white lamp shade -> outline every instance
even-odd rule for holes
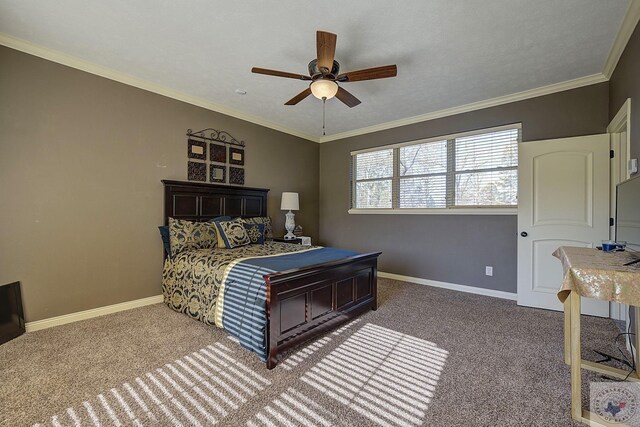
[[[283,192],[282,195],[281,206],[281,210],[299,210],[299,202],[298,193],[292,192]]]
[[[310,88],[314,96],[319,99],[324,99],[322,98],[330,99],[335,96],[338,91],[338,85],[336,82],[329,80],[324,80],[320,79],[322,80],[317,80],[311,83]]]

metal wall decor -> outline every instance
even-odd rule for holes
[[[242,168],[233,167],[229,167],[229,183],[231,184],[240,185],[244,185],[244,169]]]
[[[200,139],[205,141],[216,142],[221,142],[225,144],[237,146],[244,147],[245,145],[244,141],[238,141],[226,131],[220,131],[212,128],[208,128],[203,130],[195,132],[190,129],[187,130],[187,136],[191,138],[195,138]],[[210,132],[208,137],[206,132]]]
[[[190,161],[188,163],[188,180],[192,181],[207,182],[207,166],[205,163]]]
[[[226,163],[227,154],[226,156],[227,147],[225,145],[221,145],[213,143],[210,143],[210,161],[220,163]]]
[[[220,183],[227,183],[237,185],[244,185],[245,143],[236,139],[225,131],[208,128],[198,131],[188,129],[186,135],[188,139],[188,180],[194,181]]]
[[[240,149],[232,147],[229,147],[229,164],[236,165],[244,165],[244,149]]]
[[[210,172],[210,182],[219,183],[225,183],[226,181],[226,166],[222,166],[216,165],[211,164],[210,166],[209,164]]]
[[[188,139],[188,158],[193,159],[206,160],[206,150],[207,144],[203,141],[199,141],[191,139]]]

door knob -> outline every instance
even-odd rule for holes
[[[519,234],[523,237],[527,237],[528,235],[528,233],[524,231]]]

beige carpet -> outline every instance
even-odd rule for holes
[[[159,304],[28,334],[0,347],[0,426],[114,426],[126,425],[194,426],[218,425],[241,426],[426,426],[559,426],[572,425],[569,415],[569,368],[563,364],[563,322],[561,313],[517,307],[514,302],[380,279],[380,308],[327,335],[292,352],[276,369],[268,372],[262,363],[219,330],[209,327]],[[583,317],[583,340],[584,358],[595,359],[591,349],[614,353],[613,339],[619,331],[611,320]],[[583,375],[584,382],[594,377]]]

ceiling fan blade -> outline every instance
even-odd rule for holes
[[[280,71],[268,69],[253,67],[250,72],[254,73],[268,75],[272,76],[290,78],[301,80],[311,80],[311,77],[305,75],[299,74]]]
[[[322,31],[317,31],[317,63],[318,67],[323,74],[328,74],[332,70],[336,47],[337,35],[335,34]]]
[[[295,105],[307,97],[312,93],[310,88],[308,88],[303,91],[285,103],[285,105]]]
[[[397,67],[394,63],[394,65],[390,65],[366,69],[340,74],[336,79],[337,81],[344,82],[348,82],[369,80],[393,77],[397,76]]]
[[[339,87],[335,97],[351,108],[355,107],[356,106],[362,102],[353,95],[352,94],[341,87]]]

